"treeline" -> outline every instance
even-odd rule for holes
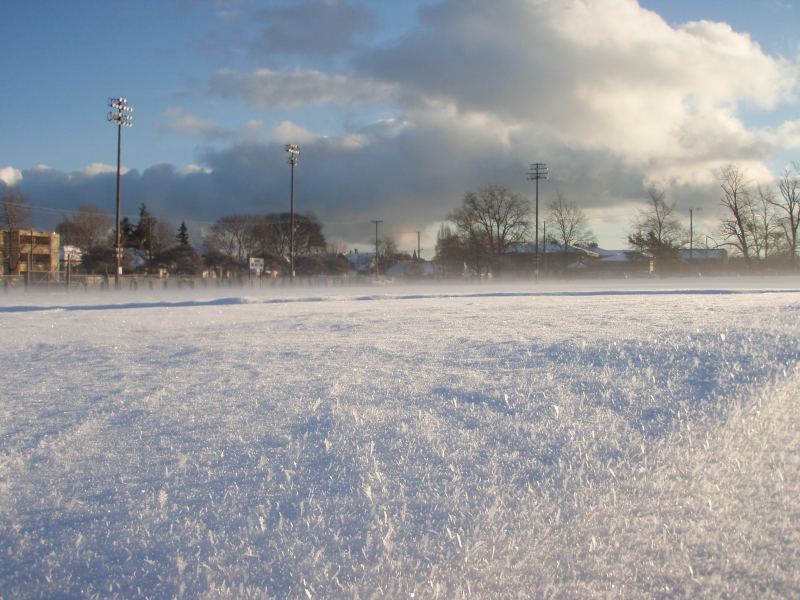
[[[127,216],[120,221],[120,246],[122,250],[122,265],[125,272],[153,273],[162,268],[177,274],[196,274],[201,272],[204,266],[200,256],[190,241],[188,228],[184,222],[177,226],[152,214],[143,203],[139,209],[139,218],[134,224]],[[116,244],[114,224],[111,218],[93,204],[82,204],[72,216],[62,221],[56,228],[61,237],[61,242],[65,249],[65,258],[71,263],[70,268],[81,269],[90,274],[105,274],[115,272],[115,248]]]
[[[246,270],[248,258],[264,259],[265,269],[277,275],[287,270],[290,238],[290,213],[230,215],[220,218],[203,233],[199,244],[200,252],[195,249],[185,222],[176,227],[168,221],[159,219],[144,204],[139,207],[138,221],[133,222],[127,217],[120,222],[123,269],[127,272],[153,273],[160,269],[167,269],[170,273],[195,275],[205,270],[236,273]],[[61,236],[62,244],[79,248],[81,252],[81,265],[88,273],[110,273],[115,267],[115,232],[111,219],[94,205],[86,204],[79,207],[73,216],[61,222],[56,229]],[[296,258],[296,271],[300,274],[310,274],[318,272],[340,272],[346,269],[346,261],[341,257],[330,257],[326,255],[327,243],[320,223],[312,213],[295,215],[294,249]]]
[[[679,251],[686,248],[722,248],[731,253],[741,264],[744,269],[795,269],[797,265],[798,233],[800,226],[800,165],[796,164],[787,170],[775,181],[770,183],[754,183],[750,181],[745,170],[736,165],[727,165],[716,172],[719,185],[722,214],[717,230],[710,233],[699,232],[691,226],[687,229],[677,213],[676,203],[667,199],[665,191],[657,187],[649,188],[647,208],[640,213],[628,237],[629,246],[653,258],[661,271],[668,271],[678,259]]]
[[[489,185],[474,191],[466,192],[460,206],[448,216],[447,222],[441,225],[437,235],[436,248],[436,260],[445,272],[453,274],[462,272],[465,267],[473,272],[482,274],[500,271],[508,267],[509,256],[515,254],[535,254],[535,217],[532,203],[526,198],[502,185]],[[540,215],[541,229],[538,241],[541,248],[554,244],[559,246],[565,255],[570,247],[596,247],[596,239],[588,224],[587,216],[575,203],[568,200],[560,191],[543,209]]]
[[[679,266],[682,249],[724,249],[745,269],[796,269],[800,227],[800,164],[796,163],[772,183],[753,183],[738,165],[727,165],[715,172],[719,185],[719,202],[722,212],[717,229],[706,233],[693,226],[691,215],[700,208],[687,208],[680,216],[676,201],[668,199],[665,190],[655,186],[648,188],[644,207],[632,221],[627,236],[628,248],[653,261],[656,270],[665,273]],[[540,253],[549,245],[548,252],[563,252],[562,268],[567,266],[567,253],[576,248],[593,249],[598,244],[583,210],[559,191],[540,211],[540,228],[537,235],[532,205],[529,200],[501,185],[490,185],[475,191],[466,192],[459,207],[450,214],[439,230],[436,243],[436,261],[446,270],[453,273],[468,269],[479,274],[499,270],[509,263],[508,257],[527,245],[525,252],[538,254],[533,242],[538,238]]]
[[[656,269],[666,273],[681,260],[680,252],[685,249],[724,249],[746,268],[796,268],[800,229],[800,164],[796,163],[772,183],[753,183],[741,167],[732,164],[718,170],[720,221],[715,231],[701,231],[685,218],[700,208],[685,208],[680,215],[675,201],[668,198],[665,189],[649,187],[643,210],[632,220],[627,235],[628,248],[653,261]],[[569,252],[576,248],[593,249],[597,243],[584,210],[559,191],[541,207],[537,232],[532,201],[502,185],[491,185],[465,193],[460,206],[447,216],[437,235],[435,260],[443,272],[460,273],[466,268],[478,273],[503,270],[510,255],[540,254],[546,246],[553,246],[564,255],[561,264],[566,268]],[[178,226],[154,216],[143,203],[135,223],[127,218],[120,223],[123,268],[127,271],[152,272],[163,268],[172,273],[197,274],[204,270],[239,271],[247,268],[246,260],[254,257],[264,259],[265,268],[275,274],[286,274],[289,266],[290,213],[228,215],[217,220],[202,233],[196,250],[185,222]],[[85,204],[57,226],[63,244],[81,248],[81,266],[89,273],[109,273],[115,270],[113,221],[94,205]],[[297,274],[340,273],[351,269],[341,244],[329,244],[314,213],[295,215],[295,266]],[[7,232],[28,227],[29,210],[18,189],[4,188],[0,209],[0,224]],[[395,241],[386,236],[380,241],[375,269],[385,270],[397,261],[419,258],[398,250]]]

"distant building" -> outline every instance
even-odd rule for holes
[[[597,247],[585,250],[580,259],[572,262],[568,266],[568,271],[577,274],[600,276],[622,276],[626,277],[637,276],[646,276],[650,274],[651,268],[650,258],[639,252],[630,250],[608,250]]]
[[[350,264],[358,273],[365,274],[374,273],[375,269],[375,252],[360,252],[357,250],[347,252],[346,259]]]
[[[59,234],[54,232],[46,232],[29,229],[23,229],[11,232],[5,231],[0,231],[0,258],[3,275],[19,275],[29,272],[47,273],[52,276],[57,275],[59,270],[59,260],[60,238]]]
[[[691,250],[685,249],[679,249],[678,254],[680,261],[694,265],[724,265],[728,259],[728,255],[727,250],[720,248],[695,248]]]
[[[385,274],[388,277],[395,279],[413,279],[433,276],[436,272],[432,262],[421,260],[405,260],[397,263],[388,269]]]
[[[572,263],[581,263],[597,255],[591,251],[581,247],[569,245],[565,246],[552,242],[541,242],[539,246],[539,253],[540,271],[547,273],[563,273]],[[521,275],[532,272],[536,267],[536,244],[523,242],[511,244],[506,248],[500,258],[499,265],[503,271]]]

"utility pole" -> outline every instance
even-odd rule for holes
[[[120,279],[122,271],[121,257],[122,259],[120,221],[120,213],[121,209],[120,194],[121,172],[121,135],[122,127],[132,127],[133,121],[132,113],[134,109],[129,106],[126,98],[122,97],[108,99],[108,107],[112,109],[107,115],[107,120],[117,126],[118,130],[117,159],[116,182],[116,219],[115,242],[115,289],[120,289],[121,285]]]
[[[294,259],[294,236],[295,230],[294,207],[294,173],[298,158],[299,152],[298,146],[293,144],[286,144],[285,151],[290,155],[287,161],[291,166],[291,181],[290,204],[290,235],[289,248],[290,270],[290,280],[293,282],[295,276]]]
[[[417,253],[417,257],[421,262],[421,253],[420,236],[421,232],[417,231],[418,244]]]
[[[539,180],[544,179],[548,179],[548,168],[546,164],[542,163],[531,163],[529,169],[527,179],[535,181],[536,190],[535,201],[535,245],[536,277],[538,280],[540,259],[539,238]]]
[[[546,266],[547,249],[548,243],[546,233],[546,221],[543,221],[543,246],[542,265],[542,269],[545,270]]]
[[[697,210],[698,211],[703,210],[700,208],[689,208],[690,218],[690,226],[689,255],[689,259],[691,263],[693,256],[693,211]]]
[[[381,220],[372,220],[371,222],[375,224],[375,270],[376,278],[379,274],[379,250],[378,225],[384,222]]]

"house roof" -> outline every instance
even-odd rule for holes
[[[534,254],[536,249],[536,244],[527,242],[511,244],[505,249],[505,254]],[[564,248],[561,244],[553,243],[543,243],[539,243],[540,253],[555,254],[564,252]],[[591,254],[592,251],[579,247],[571,245],[567,245],[566,251],[570,254]]]
[[[356,251],[349,251],[346,256],[346,258],[351,265],[357,270],[365,270],[369,269],[375,257],[375,252],[360,252]]]
[[[691,260],[695,261],[700,260],[724,260],[727,256],[727,250],[720,248],[693,248],[691,252]],[[679,258],[686,261],[690,260],[690,251],[687,249],[682,249],[678,251]]]
[[[428,261],[415,261],[400,261],[388,269],[385,274],[389,277],[424,276],[429,276],[434,274],[434,264]]]

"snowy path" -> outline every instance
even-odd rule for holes
[[[0,509],[0,597],[462,597],[713,595],[797,597],[800,593],[800,413],[795,399],[800,396],[800,293],[786,286],[754,292],[739,288],[536,291],[474,289],[259,295],[140,297],[114,301],[78,296],[1,300]]]

